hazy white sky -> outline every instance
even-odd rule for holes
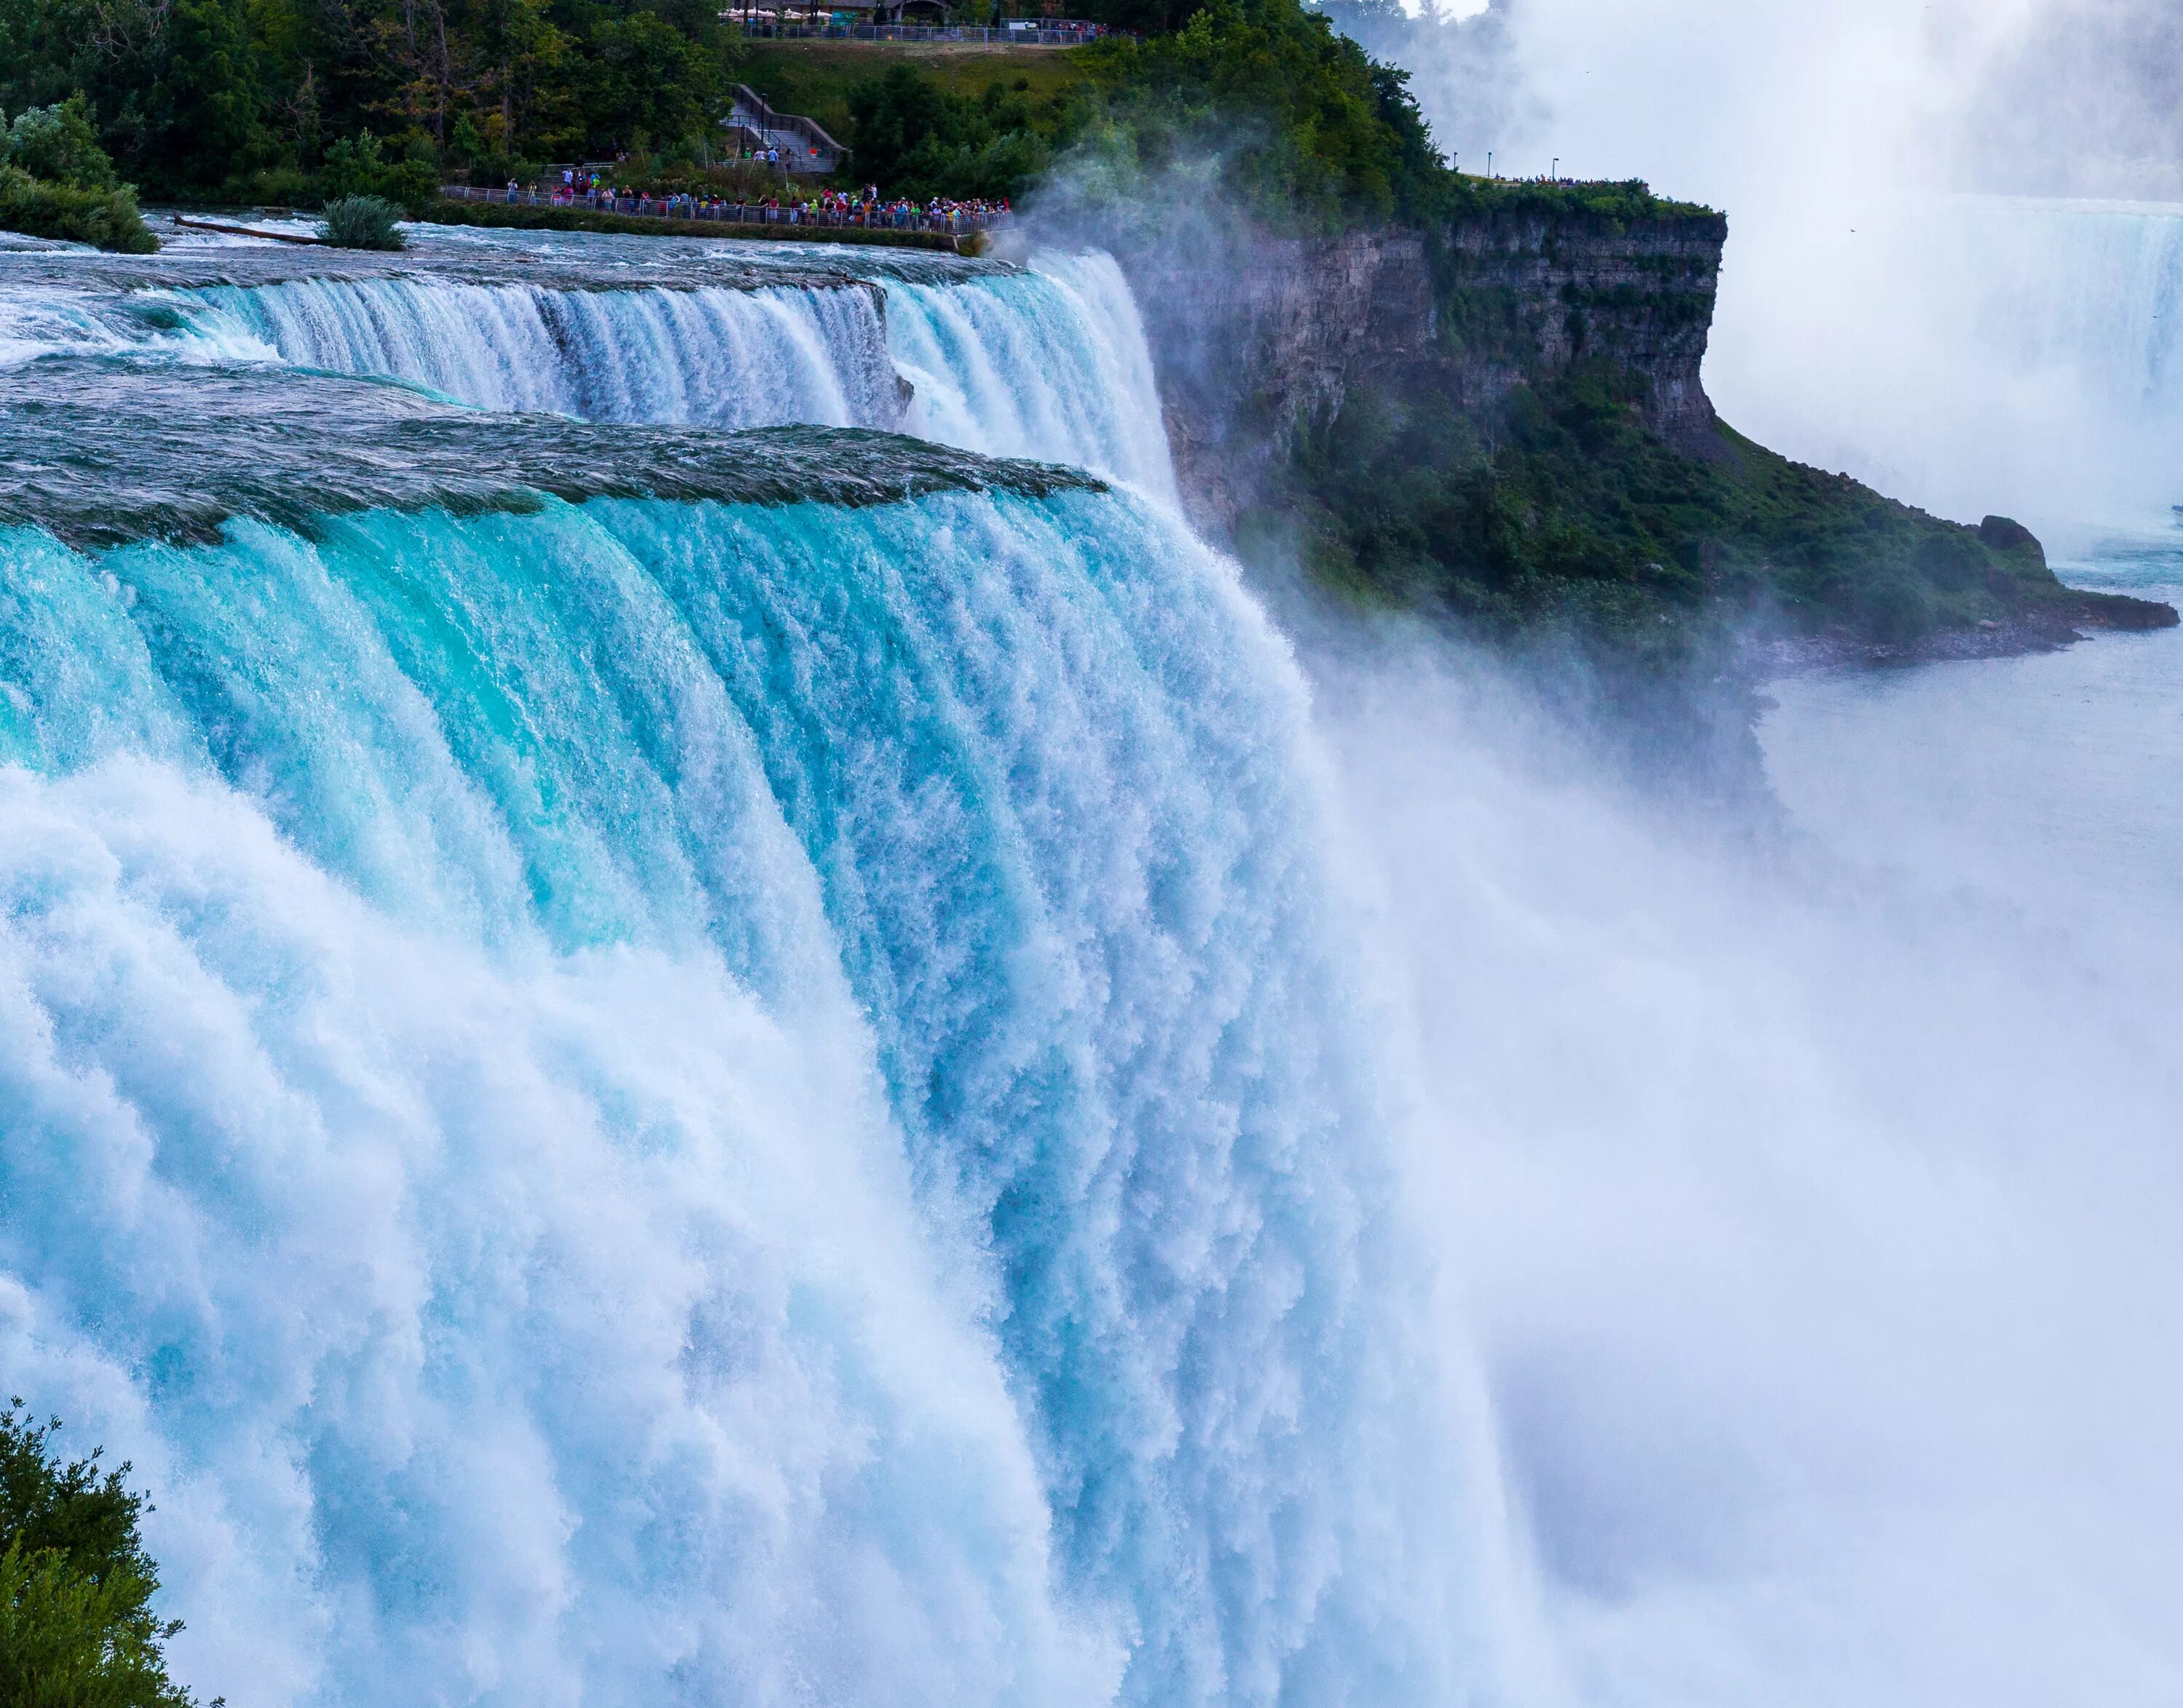
[[[2071,172],[2082,164],[2039,152],[2114,146],[2091,127],[2064,122],[2078,105],[2097,105],[2141,67],[2103,62],[2142,47],[2147,0],[1508,0],[1508,48],[1491,87],[1479,87],[1475,62],[1430,63],[1432,35],[1417,37],[1414,87],[1441,143],[1475,170],[1491,147],[1497,171],[1645,178],[1658,190],[1726,210],[1731,231],[1708,383],[1724,414],[1741,428],[1807,460],[1852,471],[1899,495],[1969,520],[1996,509],[2054,526],[2162,509],[2183,476],[2183,362],[2169,374],[2163,330],[2183,300],[2183,225],[2111,214],[2068,220],[1988,202],[1974,213],[1958,191]],[[1977,153],[1980,103],[2036,21],[2059,19],[2079,57],[2034,83],[2051,121],[2014,137],[2017,155],[1998,166]],[[2138,34],[2074,28],[2076,16],[2138,20]]]

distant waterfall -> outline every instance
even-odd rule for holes
[[[1967,520],[2001,510],[2063,536],[2086,526],[2158,520],[2183,492],[2183,208],[2107,203],[1877,194],[1838,225],[1808,231],[1780,216],[1730,247],[1720,321],[1708,359],[1708,384],[1729,420],[1803,461],[1852,472],[1902,498]]]
[[[1907,331],[1915,347],[1895,367],[1896,375],[1922,375],[1911,399],[1898,399],[1874,361],[1869,387],[1878,433],[1900,437],[1906,468],[1928,457],[1945,469],[1952,464],[1957,509],[1975,515],[1974,500],[2018,505],[2062,522],[2162,516],[2183,494],[2183,209],[1964,198],[1922,209],[1907,225],[1888,313],[1916,316]]]

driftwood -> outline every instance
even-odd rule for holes
[[[321,246],[325,240],[317,236],[271,232],[248,227],[191,218],[177,214],[174,221],[179,227],[253,237],[298,245]]]

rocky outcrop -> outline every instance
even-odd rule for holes
[[[1702,448],[1714,419],[1700,378],[1726,231],[1721,216],[1694,212],[1623,221],[1583,214],[1498,211],[1458,220],[1437,231],[1361,232],[1322,240],[1144,247],[1124,257],[1147,323],[1172,446],[1186,492],[1203,520],[1225,531],[1286,460],[1297,431],[1336,413],[1351,387],[1364,378],[1434,388],[1455,399],[1490,432],[1496,408],[1519,383],[1562,377],[1585,361],[1608,361],[1642,378],[1648,422],[1669,440]]]
[[[1564,376],[1582,361],[1603,359],[1641,376],[1648,384],[1645,411],[1653,428],[1671,442],[1697,445],[1708,436],[1715,418],[1701,380],[1726,235],[1726,220],[1711,213],[1619,223],[1503,213],[1449,227],[1445,308],[1449,360],[1464,379],[1466,401],[1483,409],[1521,380]]]
[[[1687,634],[1698,659],[1723,622],[1762,649],[1761,673],[1814,660],[1980,656],[2068,643],[2090,629],[2153,628],[2178,620],[2169,605],[2064,587],[2029,531],[1997,516],[1970,529],[1890,500],[1847,476],[1799,466],[1718,423],[1701,380],[1727,231],[1721,215],[1653,198],[1643,186],[1488,185],[1466,180],[1454,192],[1469,211],[1432,230],[1363,231],[1317,241],[1263,242],[1165,231],[1162,241],[1117,246],[1142,308],[1182,492],[1197,525],[1249,554],[1253,539],[1343,585],[1506,634],[1540,623],[1571,623],[1599,643],[1658,659]],[[1543,413],[1511,394],[1536,385]]]

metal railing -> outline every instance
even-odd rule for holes
[[[789,170],[820,174],[831,173],[849,152],[813,120],[805,115],[782,113],[772,108],[762,95],[747,86],[737,85],[733,88],[734,105],[730,119],[722,122],[732,131],[740,128],[765,137],[796,138],[803,147],[786,151],[797,156],[782,163]]]
[[[625,215],[737,225],[803,226],[816,230],[864,230],[959,234],[994,230],[1008,225],[1011,216],[1004,212],[910,212],[882,207],[842,211],[801,206],[774,207],[684,196],[613,196],[605,192],[573,192],[561,190],[492,189],[446,184],[442,193],[447,199],[465,203],[581,209]]]
[[[745,23],[743,14],[724,12],[721,19],[737,23],[745,36],[754,38],[965,42],[1065,47],[1083,46],[1111,32],[1100,25],[1065,25],[997,30],[981,27],[886,25],[787,24],[753,20]]]

